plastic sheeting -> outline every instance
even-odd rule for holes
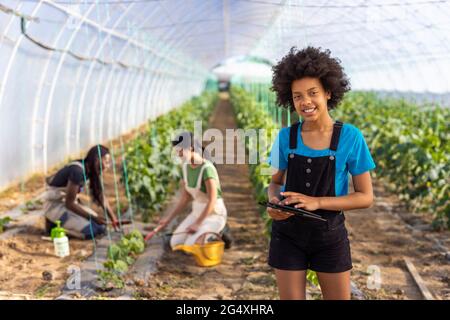
[[[396,92],[449,93],[450,63],[450,2],[443,0],[342,0],[338,1],[318,0],[97,0],[22,1],[0,0],[0,188],[30,173],[43,170],[81,152],[91,145],[116,137],[177,106],[190,97],[202,91],[212,68],[227,58],[246,55],[264,58],[276,63],[292,46],[312,45],[330,49],[333,55],[341,59],[355,89]]]

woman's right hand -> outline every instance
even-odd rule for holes
[[[92,221],[93,220],[98,224],[102,225],[106,225],[106,220],[102,217],[98,216],[96,217],[92,217]]]
[[[158,227],[161,229],[164,228],[169,224],[171,219],[168,218],[168,217],[164,217],[160,219],[158,223]]]
[[[284,220],[292,216],[294,214],[292,213],[291,213],[276,209],[268,207],[267,210],[268,213],[270,217],[274,220]],[[282,201],[276,197],[272,197],[269,202],[271,203],[278,204]]]

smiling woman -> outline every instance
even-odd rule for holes
[[[350,299],[350,272],[352,265],[348,235],[345,226],[344,210],[370,207],[373,201],[373,195],[370,172],[375,166],[363,136],[356,127],[332,119],[328,110],[335,108],[349,89],[349,82],[338,60],[331,57],[330,52],[310,47],[297,52],[294,47],[274,68],[273,86],[279,105],[297,112],[302,121],[280,131],[271,151],[269,162],[275,170],[267,192],[270,202],[304,209],[320,215],[326,222],[311,221],[277,209],[269,208],[267,213],[273,218],[269,256],[269,265],[274,267],[281,299],[305,299],[306,272],[309,268],[317,273],[324,299]],[[348,173],[352,174],[355,192],[348,195]]]
[[[308,98],[320,99],[325,97],[328,100],[325,105],[323,99],[320,104],[327,107],[328,110],[335,108],[342,99],[345,93],[350,90],[350,83],[344,72],[339,60],[331,57],[329,50],[322,51],[316,48],[309,47],[298,52],[294,46],[287,55],[273,68],[272,89],[276,92],[277,104],[283,107],[289,108],[293,111],[298,110],[299,103]]]

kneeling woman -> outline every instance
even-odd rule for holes
[[[181,223],[174,232],[170,242],[172,249],[181,244],[188,245],[192,245],[196,243],[203,243],[206,236],[213,234],[220,234],[226,225],[227,217],[227,211],[223,201],[219,178],[217,171],[213,163],[202,156],[202,146],[200,142],[193,139],[193,135],[189,131],[179,135],[177,140],[172,142],[177,154],[183,161],[182,166],[183,171],[182,190],[181,196],[177,205],[173,211],[165,217],[161,219],[157,228],[161,229],[167,226],[173,218],[181,212],[191,200],[192,202],[192,211]]]
[[[66,230],[68,235],[80,239],[88,239],[106,232],[106,220],[90,208],[81,204],[78,198],[78,194],[82,191],[85,181],[89,180],[90,193],[93,201],[106,211],[110,218],[113,226],[116,230],[118,223],[116,217],[103,193],[100,178],[100,173],[106,171],[110,166],[111,159],[109,150],[105,147],[99,145],[91,148],[87,154],[85,159],[73,161],[60,170],[54,175],[47,179],[47,187],[45,207],[46,228],[48,232],[54,225],[57,220],[61,220],[61,226]]]

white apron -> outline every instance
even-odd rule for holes
[[[225,226],[227,218],[227,210],[222,198],[217,198],[213,211],[204,219],[196,233],[184,233],[189,226],[194,223],[201,214],[209,201],[208,195],[200,190],[204,171],[207,166],[217,170],[211,162],[206,161],[201,168],[195,188],[189,187],[187,179],[187,163],[183,164],[183,179],[185,183],[185,187],[187,191],[193,198],[192,211],[181,223],[175,230],[170,242],[172,249],[176,246],[182,244],[189,245],[193,245],[200,236],[206,233],[220,233]]]
[[[68,235],[81,239],[85,239],[87,237],[81,231],[90,225],[90,221],[65,207],[66,187],[54,187],[47,184],[47,189],[44,194],[44,210],[46,219],[55,224],[57,220],[61,220],[61,227],[63,227]],[[97,213],[90,208],[82,205],[79,203],[77,204],[94,217],[97,217]],[[82,168],[84,167],[78,162],[72,162],[67,166],[76,165]],[[49,182],[51,178],[47,181]]]

